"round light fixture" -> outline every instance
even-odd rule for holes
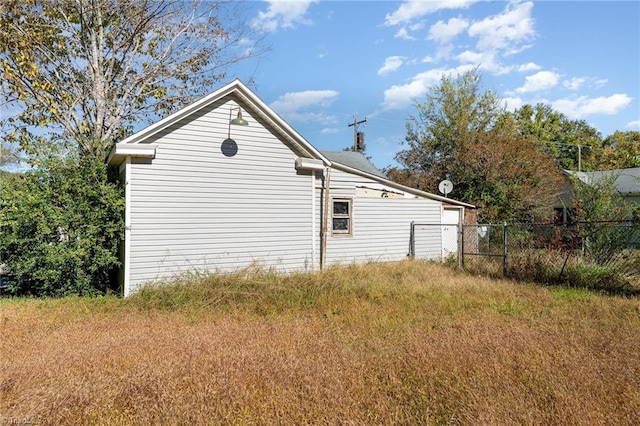
[[[227,157],[232,157],[236,155],[238,151],[238,147],[236,142],[232,139],[231,138],[227,138],[222,142],[221,149],[222,154],[226,156]]]

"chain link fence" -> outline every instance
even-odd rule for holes
[[[472,273],[552,284],[563,284],[615,292],[640,294],[640,221],[622,221],[618,222],[578,222],[567,225],[559,225],[551,223],[527,223],[462,225],[430,224],[412,224],[410,254],[416,258],[445,261],[456,264]],[[442,236],[440,248],[434,245],[433,239],[439,232]]]
[[[623,292],[640,292],[640,222],[634,221],[616,222],[578,222],[568,225],[560,225],[545,223],[531,223],[472,225],[461,226],[462,241],[461,264],[469,271],[553,284],[558,283]]]

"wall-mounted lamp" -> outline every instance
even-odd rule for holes
[[[248,121],[243,119],[241,109],[240,107],[232,107],[229,111],[228,138],[224,140],[221,146],[221,150],[223,154],[228,157],[232,157],[236,155],[238,151],[238,147],[237,144],[230,136],[231,125],[249,126]],[[237,117],[234,119],[232,119],[232,110],[238,110]]]
[[[230,118],[229,125],[234,124],[232,125],[237,125],[246,126],[249,124],[248,121],[242,118],[242,114],[240,106],[235,108],[230,108]],[[238,110],[237,117],[233,119],[231,119],[233,109],[234,110],[236,109]]]

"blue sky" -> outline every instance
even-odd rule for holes
[[[359,127],[366,135],[367,153],[378,168],[394,164],[394,156],[402,147],[407,117],[414,112],[413,99],[424,100],[429,87],[439,83],[443,73],[459,73],[478,66],[485,89],[493,89],[505,100],[508,110],[527,104],[546,103],[573,119],[583,119],[606,136],[616,131],[640,130],[640,1],[491,2],[467,0],[433,1],[254,1],[247,4],[247,19],[263,36],[272,49],[266,56],[239,65],[235,73],[241,79],[253,78],[252,90],[318,149],[340,150],[353,144],[353,127],[347,127],[355,118],[368,121]]]

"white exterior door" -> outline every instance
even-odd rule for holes
[[[445,208],[443,212],[442,245],[443,251],[442,255],[444,260],[451,255],[457,255],[458,251],[458,230],[460,222],[460,209],[449,209]]]

